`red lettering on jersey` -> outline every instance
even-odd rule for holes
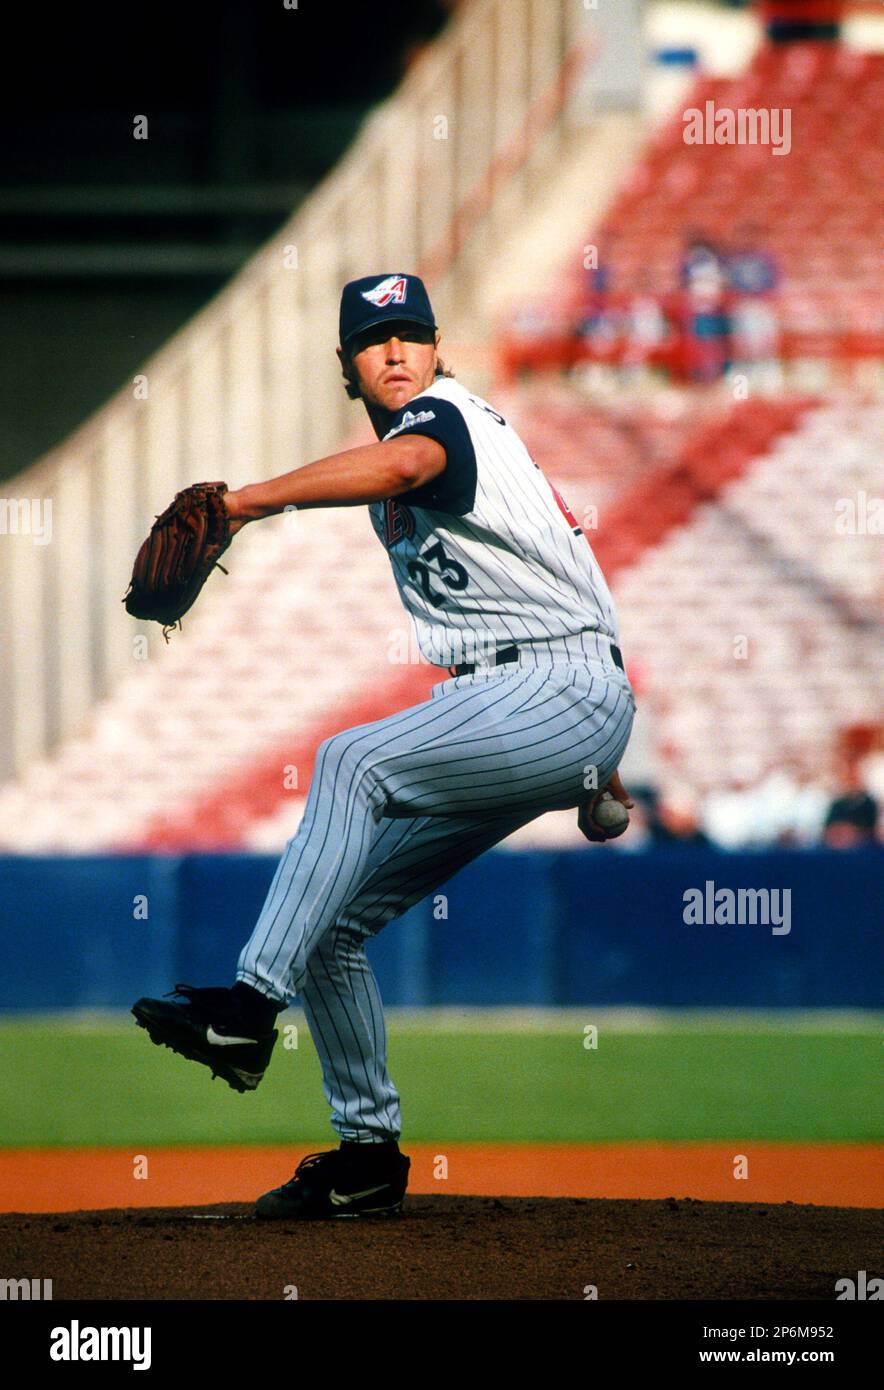
[[[400,540],[411,536],[414,531],[414,518],[409,508],[395,499],[386,499],[385,508],[385,543],[388,549]]]
[[[559,492],[545,476],[539,465],[535,465],[544,477],[552,492],[558,507],[576,534],[583,535],[588,545],[590,544],[589,539],[585,534],[579,525],[575,517]]]
[[[573,528],[579,529],[578,522],[560,494],[556,488],[550,482],[550,486],[558,506],[562,513]]]

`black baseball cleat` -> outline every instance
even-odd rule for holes
[[[284,1008],[242,983],[232,988],[201,988],[180,984],[169,995],[181,995],[187,1002],[180,1003],[144,997],[138,1000],[131,1011],[140,1027],[145,1028],[154,1044],[163,1045],[184,1057],[209,1067],[213,1077],[220,1076],[235,1090],[243,1093],[257,1088],[267,1068],[278,1034],[271,1026],[276,1014]]]
[[[343,1141],[340,1148],[307,1156],[300,1162],[291,1180],[257,1199],[255,1216],[264,1219],[312,1220],[392,1216],[402,1211],[411,1159],[399,1152],[396,1140],[373,1145]]]

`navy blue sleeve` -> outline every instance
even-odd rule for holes
[[[401,495],[403,503],[458,515],[465,515],[474,508],[477,482],[476,456],[469,431],[461,411],[450,401],[430,396],[414,398],[399,411],[384,439],[413,434],[425,435],[439,442],[446,451],[446,466],[441,474],[419,487]]]

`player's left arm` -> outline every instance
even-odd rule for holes
[[[447,466],[446,449],[435,438],[410,432],[393,439],[351,449],[320,459],[269,481],[251,484],[224,494],[234,533],[247,523],[295,508],[300,509],[367,504],[406,494],[437,478]]]

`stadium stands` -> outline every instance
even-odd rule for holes
[[[875,715],[881,683],[880,623],[884,594],[878,561],[879,537],[862,533],[861,494],[873,495],[875,446],[884,423],[881,405],[855,398],[818,406],[802,401],[749,401],[693,422],[689,412],[666,423],[645,408],[643,421],[558,393],[545,412],[512,396],[503,407],[525,415],[526,442],[579,516],[598,505],[598,533],[588,532],[615,589],[628,659],[644,672],[643,706],[654,713],[658,739],[669,750],[670,774],[701,793],[727,783],[751,751],[760,772],[784,756],[822,775],[835,729]],[[0,791],[0,845],[13,851],[279,847],[296,827],[317,744],[334,729],[368,721],[423,697],[445,673],[418,662],[380,547],[363,512],[347,510],[281,518],[241,537],[228,579],[218,575],[186,621],[187,643],[173,637],[160,660],[148,662],[97,709],[91,729]],[[857,531],[846,546],[836,527],[841,514]]]
[[[746,73],[732,79],[704,77],[649,142],[600,227],[588,229],[586,242],[597,247],[605,287],[601,301],[624,313],[633,295],[653,296],[671,313],[687,238],[698,233],[726,257],[740,229],[751,225],[752,238],[777,267],[778,283],[770,293],[777,321],[775,354],[781,357],[880,357],[884,348],[884,307],[880,293],[880,189],[884,180],[884,157],[879,138],[880,112],[884,95],[884,55],[821,42],[760,47]],[[524,306],[502,343],[503,368],[510,379],[522,369],[572,365],[582,360],[622,361],[628,349],[623,320],[600,335],[579,336],[574,327],[586,312],[587,276],[573,269],[544,301]],[[717,110],[781,110],[790,112],[788,157],[778,156],[769,144],[685,144],[684,109],[704,110],[709,101]],[[672,341],[660,345],[653,361],[677,371]],[[555,316],[545,305],[558,304]]]
[[[875,487],[876,459],[884,416],[880,403],[854,400],[821,405],[809,411],[795,431],[781,435],[751,468],[696,511],[689,525],[676,528],[621,576],[615,592],[630,651],[639,654],[663,744],[670,749],[670,773],[702,791],[730,783],[747,770],[756,779],[780,762],[794,761],[821,782],[829,779],[836,731],[847,724],[880,717],[883,666],[881,641],[882,587],[879,536],[857,534],[847,546],[837,533],[838,500]]]
[[[824,786],[839,729],[880,719],[882,584],[879,534],[868,505],[881,489],[875,463],[884,421],[881,402],[855,388],[818,400],[794,393],[735,400],[729,391],[682,385],[596,395],[542,368],[574,365],[596,349],[571,331],[586,287],[579,271],[538,301],[525,299],[517,332],[501,345],[509,374],[530,366],[542,374],[492,395],[581,522],[615,591],[628,665],[641,673],[641,699],[670,779],[697,797],[758,779],[781,763]],[[362,510],[340,509],[262,523],[237,540],[229,578],[214,577],[180,638],[139,662],[60,746],[0,788],[0,848],[11,852],[279,848],[297,826],[316,746],[327,734],[422,699],[445,673],[420,662],[383,553]],[[685,145],[680,113],[654,134],[594,237],[613,296],[678,294],[684,246],[693,234],[725,245],[736,222],[750,216],[760,245],[777,265],[777,352],[784,356],[878,354],[884,347],[879,293],[876,197],[884,170],[875,127],[884,89],[884,56],[827,44],[760,48],[746,72],[735,79],[703,78],[689,100],[697,106],[786,106],[792,112],[789,159],[758,145]],[[608,361],[622,359],[622,341],[607,344]]]

